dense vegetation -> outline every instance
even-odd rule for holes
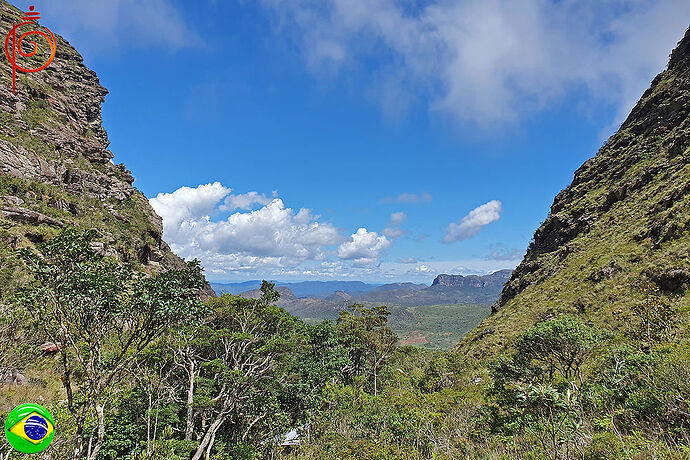
[[[490,314],[491,306],[487,304],[458,303],[447,305],[432,305],[405,307],[390,305],[389,325],[400,338],[402,343],[420,346],[432,350],[450,350],[466,334]]]
[[[680,458],[690,456],[690,351],[687,337],[678,327],[681,315],[654,284],[641,279],[637,287],[643,300],[635,305],[627,329],[614,331],[598,328],[575,314],[542,318],[518,336],[508,350],[485,367],[458,354],[401,346],[388,324],[388,308],[353,305],[340,313],[337,321],[308,324],[273,305],[279,296],[271,284],[264,281],[260,300],[226,295],[202,303],[196,295],[205,281],[197,263],[150,276],[92,250],[93,232],[67,230],[33,248],[6,254],[0,272],[4,280],[23,272],[21,287],[2,298],[0,366],[4,374],[20,371],[30,379],[26,386],[4,386],[2,412],[27,399],[45,404],[56,417],[57,436],[48,451],[50,458],[126,459],[377,458],[517,458],[552,459]],[[45,340],[61,344],[56,354],[40,355],[37,346]],[[300,445],[282,446],[286,432],[297,429]]]

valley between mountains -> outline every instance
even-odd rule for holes
[[[357,281],[316,281],[292,283],[276,283],[276,289],[281,295],[276,304],[307,322],[316,322],[324,320],[336,320],[340,311],[355,303],[367,306],[386,305],[390,311],[390,325],[399,336],[402,344],[416,345],[434,349],[449,349],[491,312],[491,305],[497,300],[505,282],[510,278],[511,270],[501,270],[488,275],[438,275],[430,285],[410,283],[370,284]],[[261,296],[260,281],[249,281],[240,283],[210,283],[218,295],[228,293],[256,299]]]

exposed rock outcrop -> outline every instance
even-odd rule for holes
[[[23,223],[27,223],[36,225],[45,224],[58,227],[65,225],[61,222],[38,212],[19,207],[0,207],[0,213],[4,218]]]
[[[127,261],[139,261],[150,272],[179,266],[183,263],[162,240],[162,223],[142,193],[133,187],[134,177],[122,164],[113,164],[107,133],[102,126],[101,106],[108,92],[100,83],[96,74],[84,65],[82,57],[68,42],[53,31],[58,49],[53,62],[44,70],[34,73],[17,72],[16,95],[12,90],[12,67],[5,57],[0,58],[0,196],[0,216],[4,222],[0,240],[17,245],[31,244],[31,238],[22,238],[33,231],[29,226],[40,226],[43,233],[50,235],[50,227],[60,227],[67,224],[98,229],[102,237],[103,251]],[[0,30],[10,30],[23,12],[0,0]],[[38,39],[39,57],[48,47]],[[214,295],[209,286],[206,294]]]

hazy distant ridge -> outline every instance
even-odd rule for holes
[[[296,297],[309,297],[324,298],[338,291],[342,291],[350,295],[357,295],[372,290],[381,286],[380,284],[370,284],[359,281],[307,281],[303,282],[275,282],[276,286],[284,287],[288,287]],[[261,280],[253,280],[249,281],[236,283],[210,283],[214,290],[219,294],[223,292],[234,294],[240,294],[253,289],[258,289],[261,284]]]
[[[407,282],[378,285],[365,283],[360,281],[312,281],[292,283],[276,283],[277,289],[281,296],[278,304],[297,316],[309,319],[335,319],[339,311],[352,303],[377,304],[406,307],[445,304],[491,304],[496,301],[504,283],[510,278],[511,270],[501,270],[488,275],[438,275],[431,285]],[[241,283],[211,283],[218,294],[225,292],[242,295],[246,297],[259,297],[260,281],[254,280]]]

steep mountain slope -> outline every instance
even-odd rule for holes
[[[132,186],[134,179],[125,166],[112,164],[113,155],[108,149],[108,136],[102,126],[101,109],[107,90],[101,86],[95,73],[84,66],[82,56],[65,40],[55,33],[57,48],[54,60],[46,69],[36,73],[17,73],[16,94],[12,93],[12,67],[3,54],[0,59],[0,239],[1,251],[31,245],[49,238],[68,225],[97,229],[101,235],[95,249],[116,256],[122,260],[139,263],[149,272],[180,266],[182,262],[162,239],[162,222],[150,206],[145,196]],[[3,37],[23,13],[4,1],[0,1],[0,27]],[[39,50],[35,59],[46,51],[47,45],[38,38]]]
[[[690,33],[689,30],[671,56],[667,70],[658,75],[620,128],[596,154],[576,171],[571,185],[557,195],[548,217],[537,230],[522,262],[513,273],[493,308],[494,314],[485,320],[458,345],[458,350],[475,357],[486,357],[508,346],[511,339],[540,319],[562,312],[580,314],[600,325],[615,329],[623,326],[631,320],[630,307],[642,301],[645,294],[636,286],[641,279],[647,279],[656,284],[669,301],[678,306],[687,327],[690,274]]]

